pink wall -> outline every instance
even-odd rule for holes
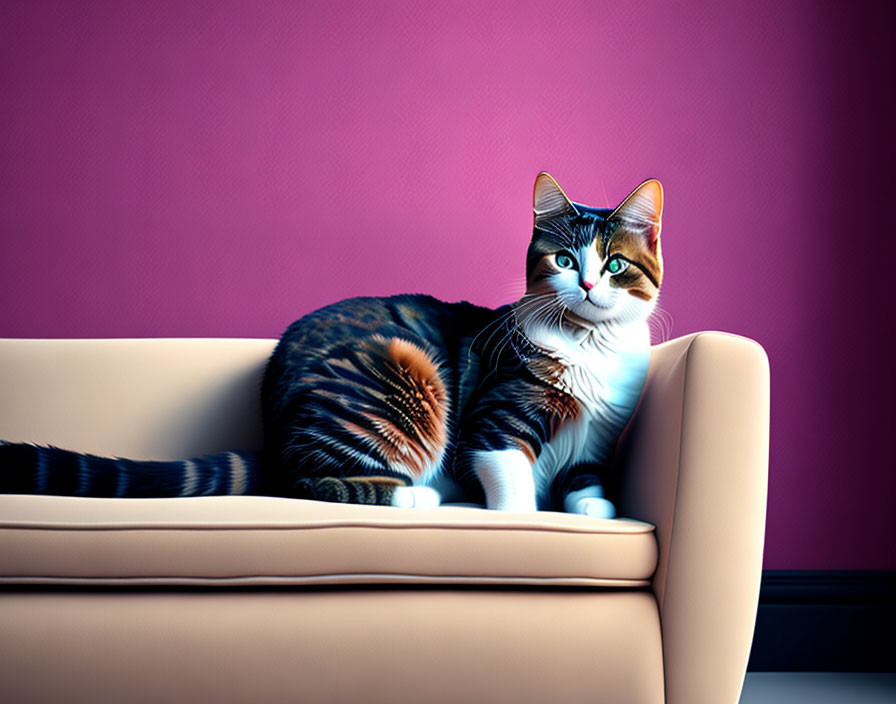
[[[768,349],[773,374],[773,418],[767,568],[896,568],[892,520],[894,397],[889,269],[895,256],[889,210],[873,211],[891,196],[894,108],[891,88],[893,4],[866,2],[841,11],[839,3],[761,2],[737,6],[704,0],[686,3],[273,2],[239,3],[4,2],[0,16],[0,335],[15,337],[277,336],[291,320],[322,304],[352,295],[417,292],[497,306],[521,291],[533,176],[549,169],[573,198],[595,205],[615,204],[645,177],[656,176],[666,185],[664,307],[674,320],[672,335],[717,328],[754,337]]]

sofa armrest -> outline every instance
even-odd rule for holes
[[[660,558],[653,582],[662,624],[667,704],[737,704],[751,647],[761,577],[768,476],[769,408],[769,367],[765,351],[752,340],[724,333],[701,332],[653,347],[647,383],[635,416],[620,441],[616,463],[621,474],[620,512],[655,524]]]

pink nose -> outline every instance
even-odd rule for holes
[[[583,285],[586,290],[591,290],[593,287],[595,285],[587,281],[583,281],[582,285]]]

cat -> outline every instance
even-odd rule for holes
[[[493,310],[466,302],[447,303],[423,294],[349,298],[309,313],[288,327],[267,363],[262,386],[264,453],[233,451],[180,461],[152,462],[105,458],[23,443],[0,444],[0,492],[97,496],[154,497],[220,494],[259,494],[332,501],[428,508],[446,501],[465,501],[509,511],[557,510],[607,518],[617,511],[607,489],[615,482],[607,469],[617,438],[634,411],[645,383],[650,349],[648,321],[656,303],[663,272],[660,242],[663,189],[656,179],[643,182],[615,209],[590,207],[570,200],[553,177],[542,171],[534,185],[534,227],[526,258],[526,292],[519,300]]]

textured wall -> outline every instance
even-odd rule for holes
[[[890,207],[893,160],[892,3],[858,2],[850,12],[832,3],[762,1],[737,7],[703,0],[693,2],[574,3],[274,2],[257,3],[4,2],[0,16],[0,335],[13,337],[276,336],[296,317],[322,304],[351,295],[420,292],[496,306],[521,292],[534,175],[549,169],[574,199],[596,205],[615,204],[643,179],[656,175],[666,185],[664,309],[671,315],[673,336],[709,328],[755,337],[769,352],[774,382],[767,568],[896,568],[892,522],[894,413],[889,269],[895,258]]]

